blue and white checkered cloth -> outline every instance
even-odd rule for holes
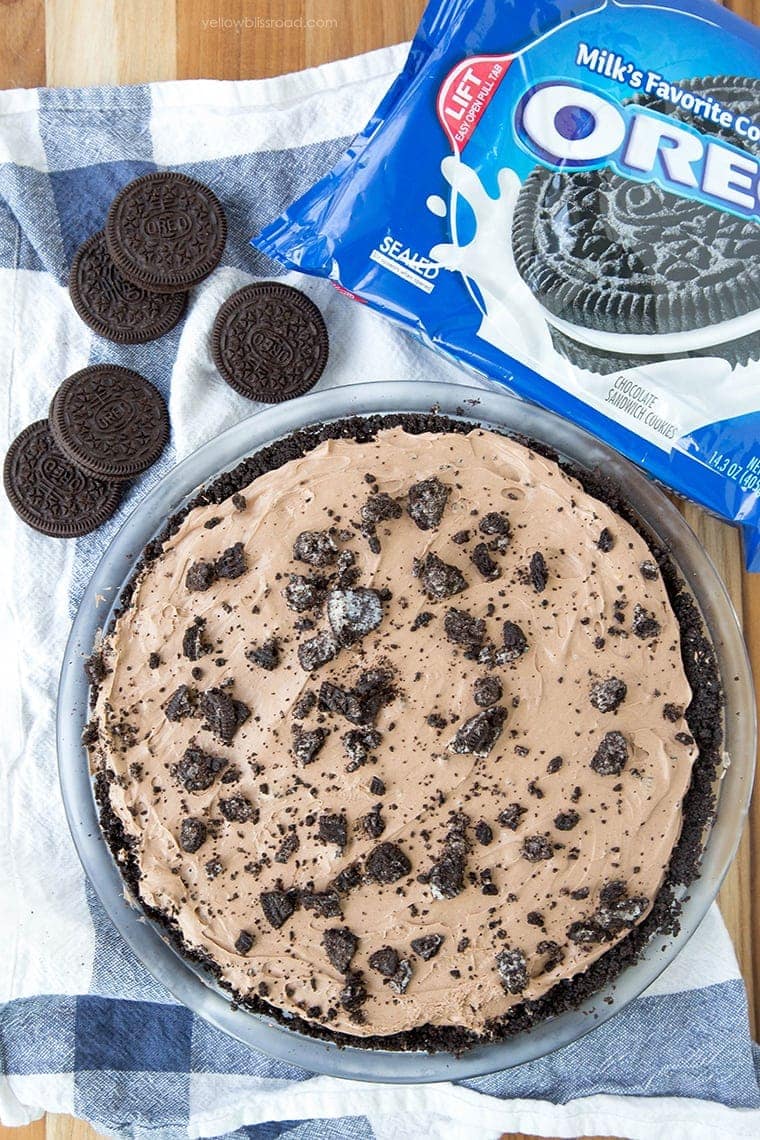
[[[0,94],[0,414],[6,443],[28,423],[43,416],[60,379],[87,364],[106,360],[132,366],[155,382],[169,400],[173,439],[160,463],[132,488],[119,514],[96,534],[70,543],[41,538],[17,521],[4,502],[0,520],[3,700],[0,810],[0,1120],[21,1125],[46,1111],[71,1113],[89,1120],[101,1132],[126,1137],[228,1136],[253,1140],[376,1140],[488,1138],[510,1130],[559,1136],[599,1133],[653,1140],[760,1137],[760,1093],[747,1021],[746,997],[726,931],[715,908],[675,963],[644,996],[574,1046],[516,1069],[455,1084],[398,1088],[318,1077],[250,1050],[196,1018],[147,975],[109,923],[85,880],[68,835],[57,785],[53,730],[57,673],[70,621],[97,558],[127,512],[164,471],[207,439],[250,413],[252,407],[220,380],[209,357],[208,332],[220,302],[249,279],[280,272],[250,248],[247,238],[325,171],[364,122],[402,62],[404,48],[394,48],[282,79],[233,83],[198,81],[119,89],[14,91]],[[195,292],[181,327],[151,345],[119,348],[93,335],[77,318],[66,294],[67,270],[78,244],[102,225],[114,192],[143,171],[180,168],[210,184],[222,200],[231,226],[223,265]],[[373,379],[457,378],[455,370],[371,313],[339,296],[327,283],[299,281],[323,308],[333,349],[321,386]]]

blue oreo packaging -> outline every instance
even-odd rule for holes
[[[624,453],[659,480],[743,528],[748,567],[760,571],[760,31],[708,0],[546,4],[528,0],[482,4],[471,0],[431,0],[402,71],[366,127],[332,171],[253,241],[258,248],[291,268],[322,276],[398,322],[433,347],[521,395],[577,422]]]

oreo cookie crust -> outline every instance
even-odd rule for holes
[[[332,1032],[328,1021],[320,1024],[283,1013],[267,1001],[266,986],[254,995],[235,994],[235,998],[248,1008],[271,1015],[301,1032],[356,1045],[396,1049],[444,1049],[456,1054],[484,1040],[496,1040],[530,1028],[536,1021],[579,1004],[634,961],[654,931],[674,928],[677,923],[676,885],[690,881],[697,869],[704,831],[714,806],[713,787],[721,741],[721,697],[714,659],[694,606],[664,552],[652,547],[651,558],[666,585],[681,630],[683,665],[695,696],[685,716],[700,749],[685,803],[683,831],[672,852],[664,884],[645,920],[583,972],[564,980],[536,1001],[520,1001],[478,1035],[462,1028],[426,1025],[392,1036],[356,1036]],[[437,416],[405,415],[347,420],[298,433],[261,451],[209,485],[182,513],[169,520],[164,533],[146,549],[137,573],[161,556],[164,545],[176,532],[190,510],[231,500],[253,479],[309,452],[326,438],[372,439],[376,431],[399,423],[409,435],[429,431],[467,432],[471,427]],[[132,840],[125,834],[110,805],[109,786],[115,775],[95,754],[97,791],[104,830],[132,889],[140,897],[141,879]],[[346,874],[335,885],[334,897],[297,895],[286,889],[266,900],[266,906],[286,938],[290,917],[300,905],[334,916],[337,927],[342,892],[351,891],[357,879]],[[460,890],[458,865],[466,857],[467,842],[455,818],[432,879],[446,898]],[[631,514],[613,486],[598,477],[571,470],[572,475],[583,480],[587,490],[626,518]],[[498,966],[506,989],[515,994],[523,983],[524,964],[515,949],[506,946]],[[174,918],[147,906],[148,913],[162,924],[188,955],[218,975],[219,968],[205,953],[184,945]],[[354,960],[343,991],[344,1008],[361,1011],[363,985]],[[331,844],[345,842],[340,816],[320,818],[317,810],[313,823]],[[538,769],[541,785],[563,769],[557,757]],[[607,910],[622,913],[620,892],[609,891],[603,900]],[[405,874],[407,852],[393,850],[391,864]],[[409,982],[400,955],[395,980],[400,992]],[[130,610],[134,580],[122,594],[123,614]],[[489,845],[488,828],[478,827],[476,843]],[[626,910],[634,913],[641,901],[630,897]],[[398,846],[384,836],[375,849]],[[372,784],[377,796],[387,791],[382,781]],[[562,843],[573,843],[573,832],[561,833]],[[361,955],[361,930],[351,930],[358,938]],[[547,965],[552,958],[551,947],[546,947]],[[526,844],[526,836],[519,835],[515,842]],[[442,617],[449,603],[435,611]],[[486,881],[482,893],[491,894]],[[509,827],[521,827],[519,819]],[[551,575],[546,589],[551,592]]]
[[[517,268],[527,285],[550,313],[581,328],[611,333],[652,334],[686,332],[746,315],[760,309],[760,283],[755,267],[760,257],[760,229],[756,222],[670,193],[654,182],[635,182],[605,169],[565,173],[536,168],[522,187],[515,212],[512,239]],[[760,81],[738,77],[697,78],[680,84],[684,90],[716,99],[738,113],[760,116]],[[612,372],[630,358],[593,349],[553,331],[555,346],[583,367]],[[760,333],[752,333],[730,343],[697,352],[675,353],[675,358],[697,355],[718,355],[734,364],[760,359]],[[736,143],[729,131],[656,100],[640,97],[636,100],[710,135]],[[745,149],[759,156],[760,144],[743,141]]]
[[[57,444],[70,461],[94,476],[117,481],[129,479],[143,472],[157,460],[169,438],[169,418],[165,403],[156,388],[136,372],[117,365],[103,364],[86,368],[68,377],[58,389],[51,404],[49,415],[50,428]]]
[[[121,492],[118,484],[93,477],[76,466],[59,450],[46,419],[30,425],[13,441],[5,458],[3,478],[5,490],[12,506],[21,519],[40,533],[53,537],[70,538],[82,536],[97,528],[113,514],[119,504]]]
[[[205,279],[217,266],[223,254],[227,235],[227,224],[223,209],[216,195],[203,183],[180,172],[155,172],[144,175],[125,186],[115,198],[109,211],[105,231],[108,251],[119,272],[128,280],[146,289],[161,293],[181,293]]]
[[[187,301],[186,293],[162,294],[150,291],[127,280],[117,269],[109,254],[104,233],[100,231],[87,240],[77,251],[72,264],[69,281],[69,291],[73,306],[81,319],[100,336],[121,344],[148,343],[173,329],[183,315]]]
[[[316,384],[327,362],[329,347],[325,323],[317,306],[302,291],[280,283],[265,282],[250,284],[232,295],[221,307],[214,322],[211,345],[214,362],[227,383],[242,395],[250,399],[271,403],[281,402],[304,394]]]

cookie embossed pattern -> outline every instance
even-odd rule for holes
[[[429,4],[406,67],[369,124],[329,174],[252,241],[288,266],[325,277],[476,371],[594,431],[662,481],[744,527],[747,563],[760,569],[760,400],[760,298],[752,269],[760,252],[760,37],[756,29],[711,4],[588,3],[551,9],[537,19],[530,3],[490,11],[484,19],[470,0]],[[377,255],[390,236],[429,268],[424,291]]]

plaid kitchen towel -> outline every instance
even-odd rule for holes
[[[177,1004],[141,967],[111,926],[84,878],[68,834],[57,786],[54,731],[57,674],[70,621],[95,562],[128,512],[172,464],[253,409],[217,375],[208,350],[208,332],[219,303],[249,280],[282,272],[249,247],[248,237],[325,172],[370,113],[405,58],[401,46],[281,79],[232,83],[202,81],[117,89],[14,91],[0,94],[0,394],[5,444],[27,424],[43,416],[60,379],[91,362],[114,361],[135,368],[156,383],[169,401],[173,438],[160,463],[133,485],[118,515],[95,534],[73,542],[43,538],[22,525],[3,502],[0,541],[2,628],[0,870],[0,1116],[6,1124],[23,1124],[47,1110],[85,1117],[101,1132],[127,1137],[221,1136],[310,1140],[495,1137],[507,1129],[566,1137],[592,1133],[651,1138],[760,1137],[760,1099],[744,989],[723,923],[714,908],[683,953],[650,990],[610,1022],[553,1056],[492,1076],[435,1086],[395,1087],[315,1076],[240,1045]],[[181,327],[151,345],[120,348],[93,335],[77,318],[66,294],[67,271],[76,247],[103,224],[111,198],[127,180],[157,168],[178,168],[212,185],[231,222],[224,262],[193,296]],[[351,304],[324,282],[298,281],[320,305],[328,324],[333,349],[320,386],[376,379],[461,378],[455,370],[360,305]]]

